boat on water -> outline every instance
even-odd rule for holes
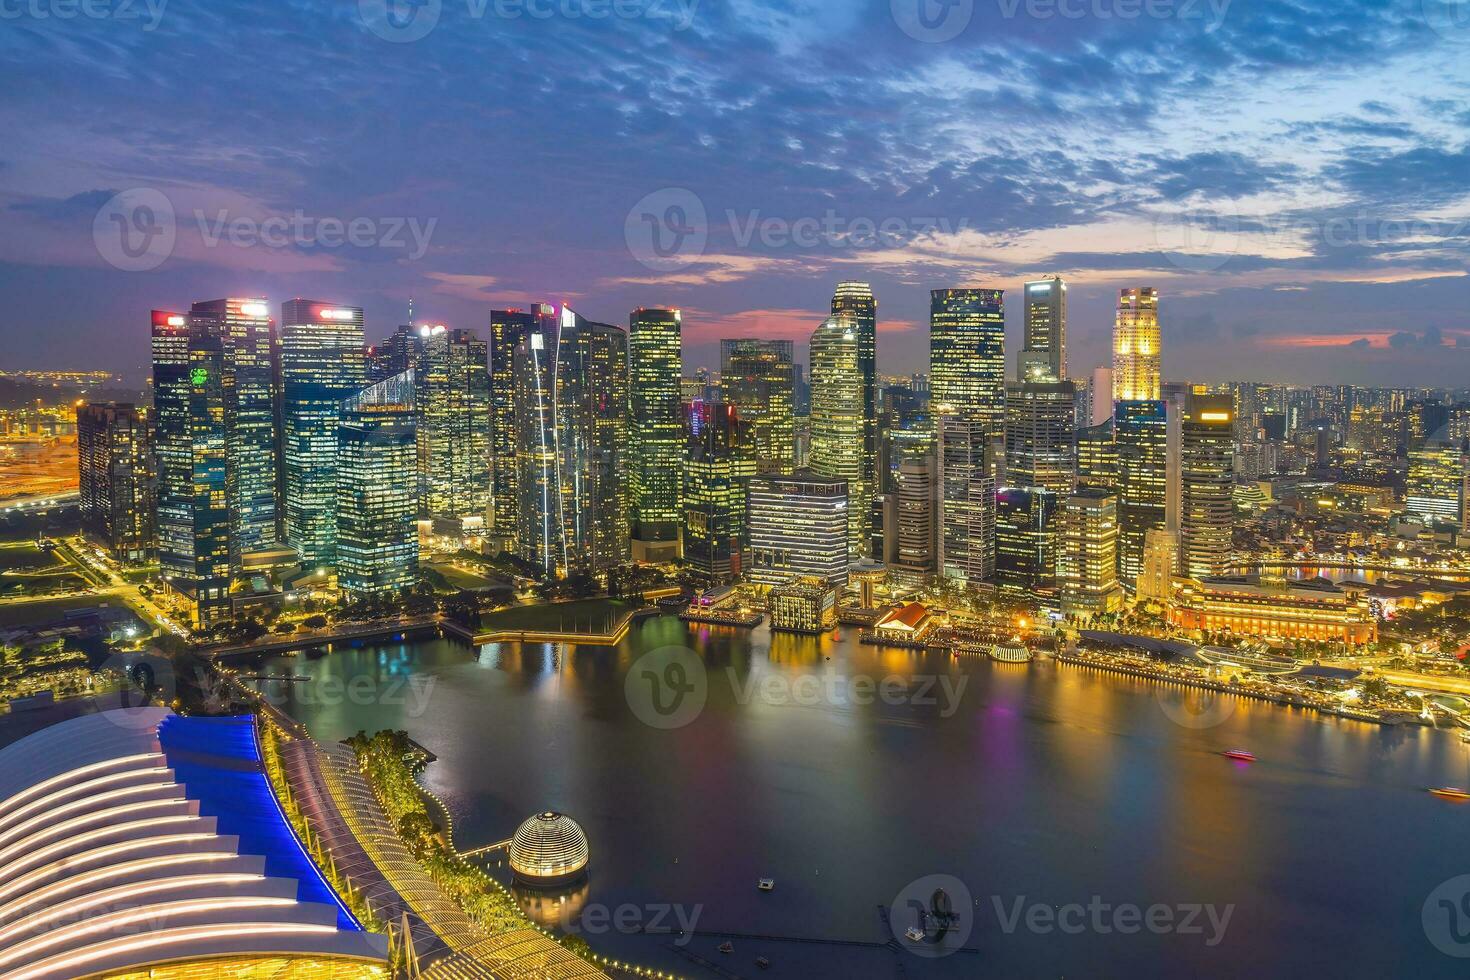
[[[734,950],[733,943],[727,940],[718,947],[719,951],[723,954],[731,954]]]
[[[1239,761],[1250,762],[1256,761],[1254,754],[1245,749],[1232,749],[1222,752],[1223,756]]]
[[[926,937],[924,930],[916,926],[911,926],[906,930],[905,935],[908,940],[912,942],[919,943],[924,941]]]
[[[755,961],[757,966],[762,970],[769,969],[771,964],[769,959],[763,956],[757,957]]]
[[[1441,798],[1456,801],[1465,801],[1470,800],[1470,791],[1454,787],[1431,788],[1429,792],[1434,795]]]
[[[774,879],[768,878],[759,878],[757,887],[760,891],[767,892],[773,891],[775,884]]]

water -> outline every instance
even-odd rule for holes
[[[702,930],[884,942],[892,937],[877,914],[911,883],[931,873],[952,876],[970,891],[968,951],[933,960],[889,949],[735,940],[736,954],[721,957],[718,938],[698,937],[686,948],[742,976],[756,975],[755,955],[771,957],[769,976],[899,976],[917,977],[1183,975],[1464,976],[1464,963],[1437,950],[1432,938],[1464,954],[1451,925],[1470,927],[1455,888],[1443,909],[1430,892],[1470,868],[1465,832],[1470,810],[1429,796],[1425,787],[1470,784],[1470,752],[1450,733],[1371,726],[1229,697],[1216,698],[1051,662],[1015,666],[858,645],[855,635],[814,639],[684,624],[662,616],[638,625],[618,648],[493,645],[477,650],[443,640],[375,647],[268,663],[313,677],[311,683],[270,687],[321,739],[340,739],[361,729],[402,728],[438,755],[423,781],[449,805],[461,849],[506,838],[530,814],[551,807],[573,815],[588,831],[594,859],[587,886],[541,901],[537,913],[625,909],[624,930],[584,929],[594,949],[688,976],[716,976],[668,947],[671,938],[634,934],[672,902]],[[704,708],[686,726],[668,731],[648,725],[642,660],[628,688],[630,667],[647,651],[688,646],[697,653],[708,684]],[[1066,933],[1030,906],[1090,905],[1168,906],[1177,923],[1193,904],[1232,909],[1222,939],[1201,912],[1202,933],[1118,931],[1131,920],[1068,911]],[[1260,761],[1238,765],[1218,753],[1248,747]],[[864,678],[896,684],[885,699],[861,686]],[[775,892],[758,893],[757,877],[776,878]]]

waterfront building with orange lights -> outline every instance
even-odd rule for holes
[[[1169,623],[1181,628],[1211,632],[1224,631],[1248,637],[1345,643],[1354,646],[1377,640],[1377,624],[1364,589],[1337,586],[1324,580],[1294,583],[1251,576],[1184,579],[1168,614]]]

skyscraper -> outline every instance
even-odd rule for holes
[[[491,518],[489,529],[499,546],[514,552],[518,549],[516,540],[519,508],[517,488],[518,455],[514,368],[514,354],[520,339],[532,330],[536,320],[534,313],[516,309],[492,310],[489,329],[488,366],[490,389]]]
[[[285,519],[286,541],[296,549],[305,566],[331,566],[336,560],[337,442],[341,404],[365,385],[365,357],[362,309],[298,298],[283,304],[281,337],[282,415]]]
[[[1158,291],[1152,287],[1121,289],[1114,327],[1113,401],[1153,401],[1161,398],[1161,366],[1160,345],[1161,337],[1158,304]]]
[[[1005,489],[998,491],[996,507],[996,556],[995,581],[1003,592],[1035,599],[1052,591],[1057,584],[1058,495],[1050,491],[1035,487]]]
[[[934,289],[931,294],[930,349],[930,390],[931,410],[935,416],[944,414],[959,415],[980,420],[991,433],[999,433],[1004,423],[1005,378],[1004,317],[1003,289]]]
[[[487,345],[471,331],[432,325],[424,337],[423,352],[414,375],[418,389],[415,394],[421,514],[428,518],[457,520],[465,530],[482,531],[490,500],[490,436],[491,414]]]
[[[1180,538],[1183,574],[1196,579],[1224,575],[1230,570],[1232,550],[1234,471],[1234,398],[1230,395],[1191,394],[1182,421]]]
[[[1135,584],[1141,571],[1147,531],[1167,527],[1169,491],[1168,468],[1168,419],[1165,402],[1157,401],[1121,401],[1116,403],[1115,430],[1118,465],[1119,577],[1129,589]]]
[[[1123,603],[1123,592],[1119,584],[1117,566],[1118,522],[1115,496],[1100,491],[1081,490],[1063,502],[1060,519],[1061,533],[1058,560],[1058,572],[1062,615],[1078,621],[1119,610]]]
[[[238,572],[243,554],[273,545],[278,542],[278,437],[276,395],[277,338],[266,300],[258,298],[231,298],[194,303],[188,318],[191,330],[218,340],[221,352],[221,382],[226,458],[225,498],[229,514],[228,546],[231,569]]]
[[[409,324],[397,327],[394,333],[368,350],[366,360],[366,381],[372,383],[386,379],[416,368],[423,351],[424,333],[418,328]]]
[[[680,385],[682,369],[681,314],[679,310],[640,308],[631,314],[629,336],[629,461],[633,559],[641,561],[670,561],[680,554],[680,524],[682,520],[681,484],[685,446],[684,423]]]
[[[1428,438],[1421,447],[1408,452],[1409,468],[1406,486],[1406,513],[1429,525],[1439,524],[1464,529],[1463,519],[1466,508],[1464,496],[1467,491],[1467,470],[1470,466],[1463,444],[1450,439],[1446,425]]]
[[[337,559],[339,587],[349,596],[380,594],[414,586],[418,570],[417,499],[418,448],[415,427],[415,378],[411,371],[372,385],[344,401],[339,412],[337,454]]]
[[[939,564],[942,575],[971,584],[987,581],[994,571],[996,486],[991,463],[991,430],[984,418],[959,415],[941,415],[938,419],[937,447],[941,504],[939,540]]]
[[[155,552],[155,511],[153,466],[154,454],[145,413],[132,404],[95,403],[77,407],[76,418],[77,445],[79,468],[79,498],[83,533],[92,541],[107,549],[118,561],[144,562]]]
[[[763,475],[750,479],[748,509],[752,581],[764,585],[780,585],[799,578],[817,577],[835,585],[845,585],[850,564],[847,487],[845,481],[801,471],[790,475]]]
[[[627,561],[630,553],[630,528],[628,520],[628,334],[618,326],[590,321],[563,306],[557,391],[557,437],[560,456],[565,529],[570,567],[575,571],[599,573]]]
[[[1007,486],[1043,488],[1063,498],[1071,494],[1076,484],[1075,389],[1070,381],[1044,382],[1025,381],[1007,384],[1005,441],[1006,451],[1006,481]]]
[[[862,457],[864,443],[864,393],[858,328],[852,317],[844,314],[831,316],[813,333],[810,343],[810,373],[812,390],[810,470],[817,475],[844,480],[848,487],[851,555],[855,558],[868,556],[870,549],[872,489],[864,477],[870,466]]]
[[[1080,489],[1090,489],[1116,493],[1117,485],[1117,449],[1114,431],[1114,420],[1110,417],[1102,423],[1079,430],[1077,434],[1077,484]]]
[[[684,556],[689,565],[717,583],[739,577],[743,571],[743,554],[746,531],[746,499],[750,479],[756,475],[756,445],[751,426],[741,419],[737,407],[728,404],[702,405],[696,405],[699,415],[691,420],[684,484]]]
[[[191,603],[193,623],[204,627],[229,617],[231,573],[229,541],[231,512],[226,493],[226,419],[222,343],[216,332],[196,329],[185,314],[156,310],[152,314],[152,344],[157,501],[156,524],[160,569],[167,583]]]
[[[790,340],[721,339],[721,390],[724,403],[735,407],[741,419],[751,426],[758,466],[761,472],[789,472],[794,466],[795,435],[794,422],[794,377],[793,344]]]
[[[859,371],[862,377],[862,444],[863,482],[870,495],[878,484],[877,476],[879,395],[878,376],[876,368],[876,330],[877,302],[870,283],[849,280],[839,282],[834,292],[831,308],[832,316],[849,316],[857,334]]]
[[[890,572],[913,583],[919,583],[936,572],[938,512],[938,485],[933,454],[907,456],[898,466],[895,488],[886,495],[885,522],[885,562]]]
[[[1060,381],[1067,379],[1066,332],[1067,304],[1067,285],[1059,275],[1024,283],[1024,344],[1021,357],[1019,377],[1021,381]]]

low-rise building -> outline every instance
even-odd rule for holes
[[[833,628],[836,620],[836,590],[822,579],[813,577],[803,579],[773,588],[768,595],[768,608],[771,619],[771,630],[804,633],[821,633]]]
[[[1272,581],[1253,576],[1183,580],[1168,615],[1170,623],[1182,628],[1204,631],[1226,631],[1244,636],[1298,639],[1359,645],[1377,640],[1377,624],[1364,590],[1338,586],[1324,580],[1301,582]]]

